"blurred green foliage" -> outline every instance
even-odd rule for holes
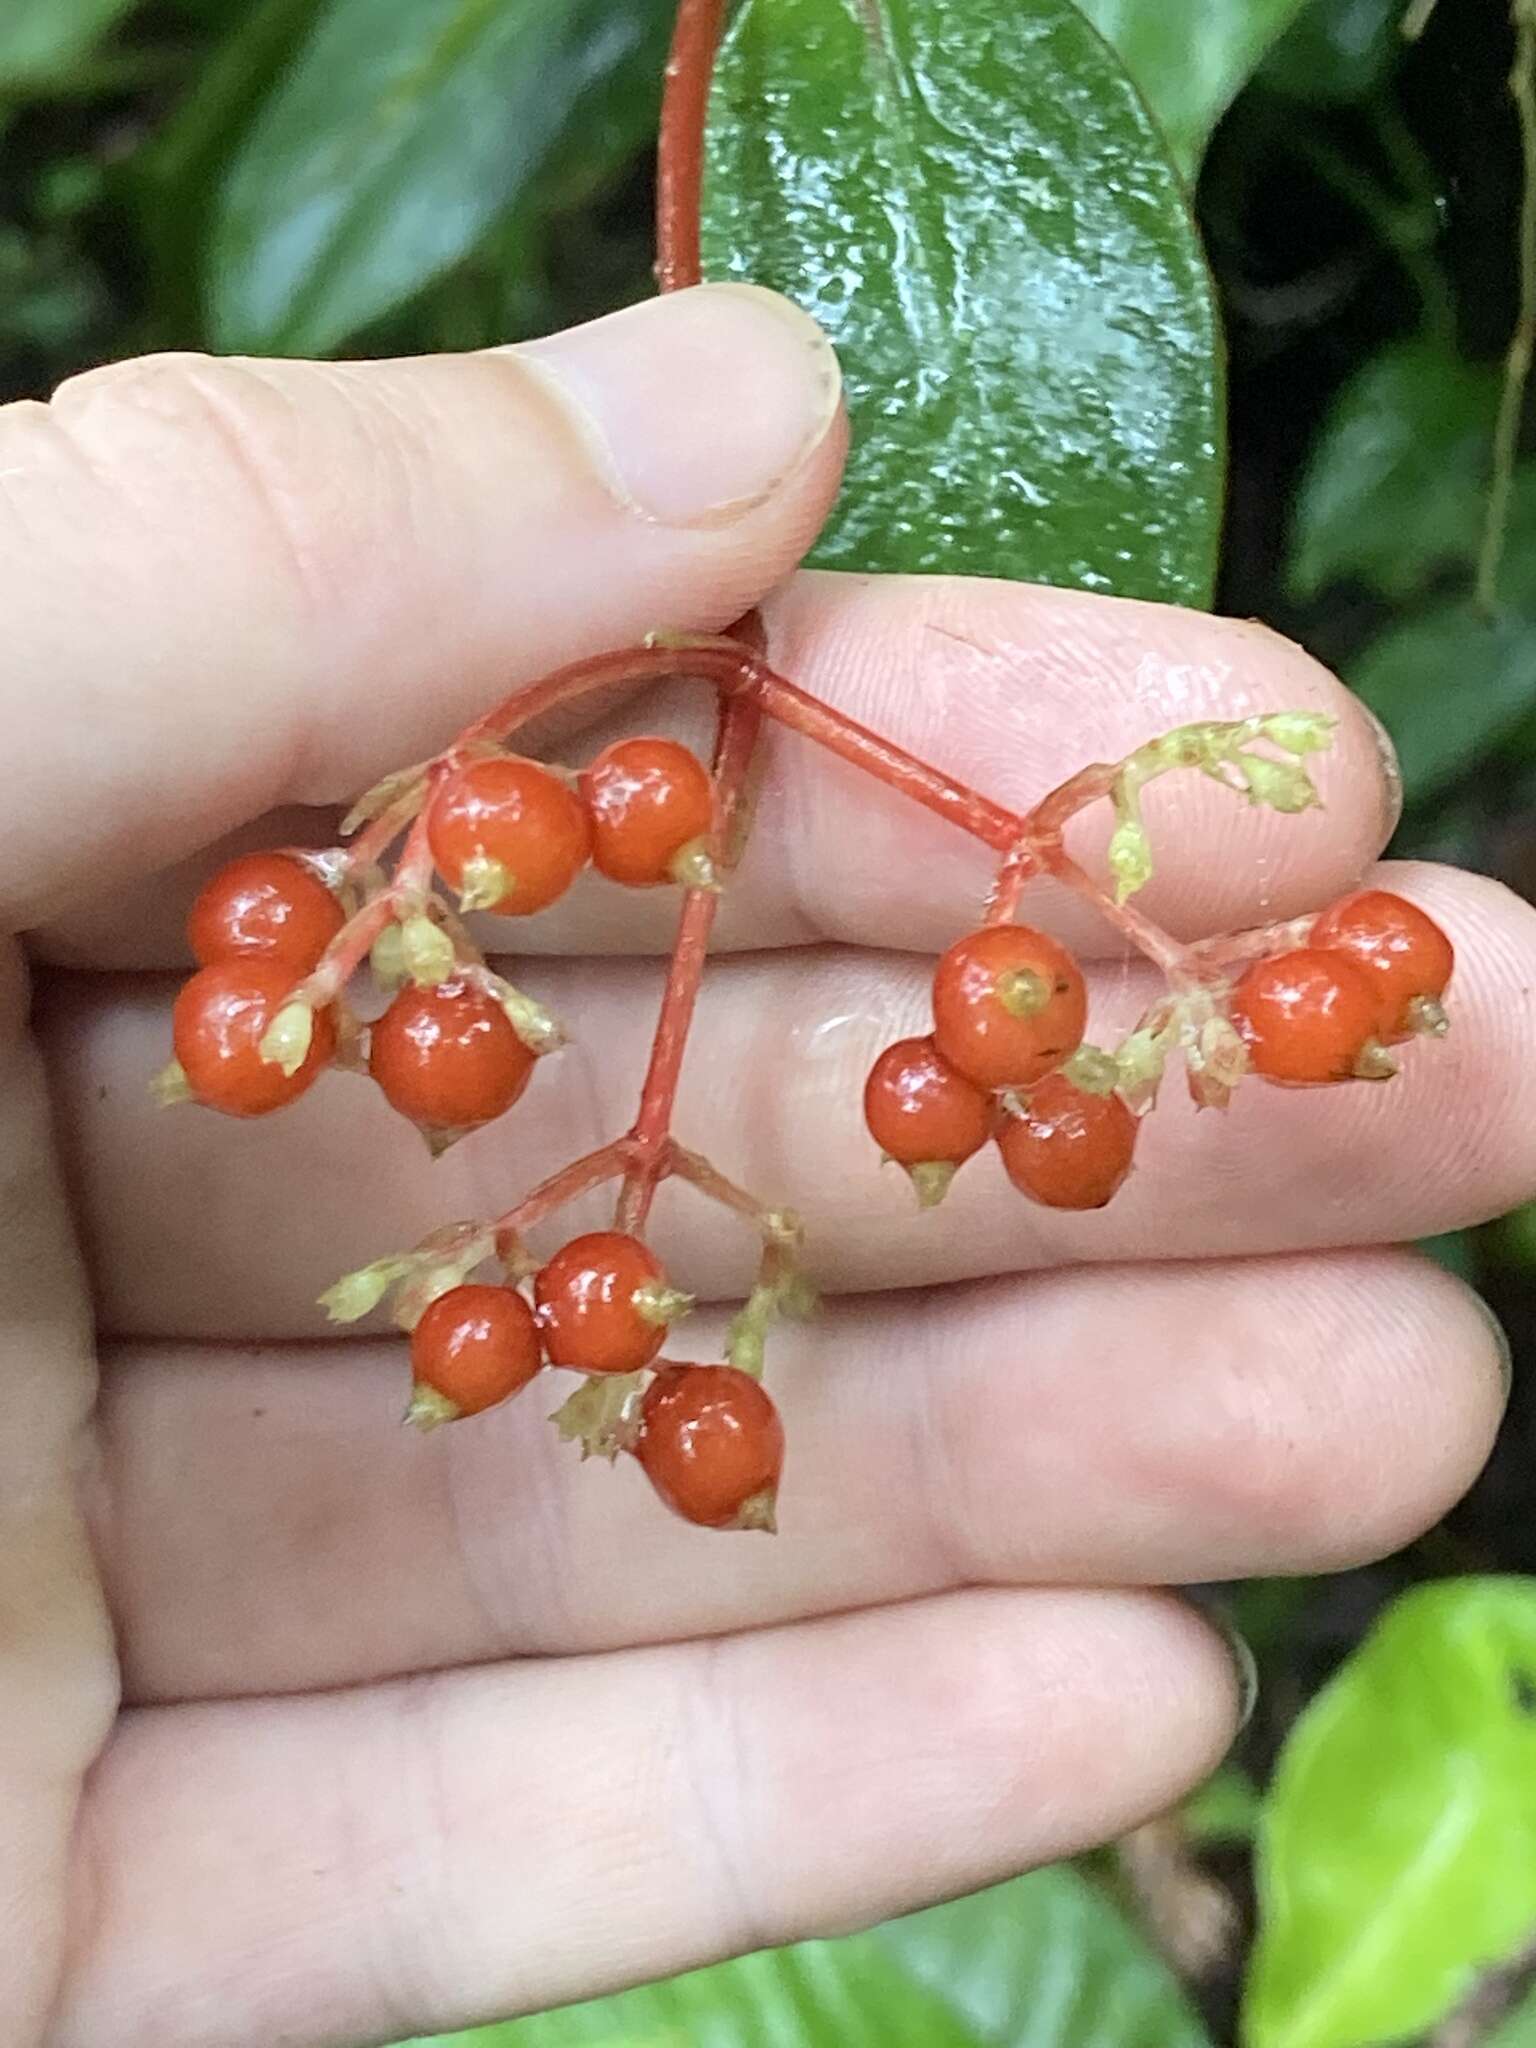
[[[1340,2048],[1410,2037],[1430,2027],[1474,1989],[1479,1969],[1521,1953],[1536,1931],[1536,1580],[1473,1577],[1422,1587],[1403,1597],[1294,1725],[1265,1803],[1259,1834],[1258,1873],[1264,1920],[1247,1991],[1245,2038],[1255,2048]]]
[[[1218,358],[1183,202],[1155,130],[1189,181],[1230,350],[1229,481],[1219,601],[1298,636],[1360,688],[1398,737],[1408,803],[1396,850],[1466,861],[1536,895],[1536,469],[1517,433],[1500,572],[1477,602],[1503,349],[1518,311],[1514,229],[1523,169],[1506,83],[1513,43],[1498,0],[1439,0],[1415,42],[1403,38],[1404,0],[1081,0],[1148,104],[1149,127],[1113,64],[1061,0],[990,0],[1015,43],[1001,66],[977,3],[949,14],[958,63],[1025,109],[1080,103],[1110,124],[1116,153],[1083,192],[1093,151],[1039,115],[968,230],[1038,284],[1043,252],[1071,257],[1143,354],[1176,376],[1176,404],[1103,403],[1102,333],[1072,352],[1070,321],[1012,324],[985,360],[937,332],[941,427],[985,389],[995,457],[1024,447],[1049,481],[1038,535],[990,563],[932,491],[912,516],[955,537],[951,563],[1196,597],[1219,500]],[[39,395],[87,364],[154,346],[372,353],[486,346],[582,319],[650,289],[650,145],[670,0],[10,0],[0,12],[0,397]],[[1494,1986],[1482,2034],[1499,2048],[1532,2048],[1536,2005],[1501,1967],[1536,1934],[1536,1735],[1536,1520],[1530,1513],[1536,1406],[1521,1375],[1491,1470],[1450,1522],[1394,1560],[1326,1581],[1241,1587],[1232,1603],[1257,1652],[1265,1692],[1241,1758],[1190,1804],[1181,1827],[1190,1872],[1222,1889],[1238,1928],[1184,1996],[1134,1923],[1145,1904],[1114,1859],[1042,1874],[841,1943],[813,1943],[489,2033],[483,2048],[563,2048],[563,2043],[820,2044],[970,2043],[1152,2048],[1242,2037],[1250,2048],[1355,2048],[1432,2029],[1466,1995]],[[829,224],[806,207],[786,242],[772,216],[797,195],[774,183],[740,131],[727,194],[713,201],[716,262],[807,292],[856,360],[869,339],[830,297]],[[748,18],[722,93],[737,102],[778,62],[804,158],[832,176],[851,133],[863,136],[862,227],[879,227],[891,141],[852,90],[806,97],[802,44],[753,48]],[[1536,1204],[1429,1248],[1495,1303],[1525,1364],[1536,1351]],[[1128,538],[1102,571],[1053,508],[1081,485],[1091,515],[1138,473]],[[922,137],[901,201],[943,261],[930,206],[946,174],[936,142]],[[902,515],[900,468],[868,480],[879,541]],[[794,5],[844,22],[849,0],[751,0],[754,17]],[[943,35],[944,12],[913,0],[895,12]],[[1051,337],[1043,378],[1018,348]]]
[[[497,2028],[421,2044],[418,2048],[656,2048],[687,2043],[689,2048],[1130,2048],[1208,2048],[1204,2029],[1172,1975],[1133,1932],[1099,1884],[1069,1868],[1053,1868],[838,1942],[809,1942],[715,1967],[618,1997]]]

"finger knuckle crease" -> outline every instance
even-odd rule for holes
[[[269,559],[306,606],[324,603],[334,594],[324,492],[318,490],[305,451],[314,441],[299,431],[292,399],[255,365],[188,352],[152,355],[90,371],[62,385],[52,401],[52,417],[96,472],[120,491],[146,480],[157,491],[189,489],[193,498],[231,498],[242,510],[241,531],[264,538]]]

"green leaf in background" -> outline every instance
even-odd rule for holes
[[[1296,507],[1288,579],[1293,596],[1309,598],[1333,581],[1353,578],[1393,600],[1408,597],[1445,562],[1469,562],[1475,555],[1482,527],[1500,382],[1497,372],[1454,359],[1426,340],[1394,344],[1376,356],[1342,388],[1319,436]]]
[[[327,351],[407,299],[465,254],[497,217],[511,210],[572,129],[593,116],[611,120],[615,88],[654,115],[671,14],[670,0],[329,0],[297,60],[250,130],[220,195],[207,272],[210,322],[216,346],[291,353]]]
[[[68,72],[134,4],[136,0],[5,0],[0,10],[0,98],[44,87]]]
[[[1482,2048],[1536,2048],[1536,1990],[1533,1990],[1507,2014],[1502,2022],[1483,2037]]]
[[[1230,1762],[1223,1765],[1187,1798],[1179,1812],[1188,1840],[1199,1846],[1250,1842],[1256,1829],[1261,1806],[1260,1794],[1250,1775],[1240,1766]]]
[[[1464,1229],[1441,1234],[1419,1241],[1416,1248],[1448,1272],[1470,1284],[1475,1284],[1478,1270],[1474,1235],[1471,1230]]]
[[[203,319],[199,298],[201,257],[215,203],[218,177],[235,145],[312,26],[323,0],[256,0],[238,10],[227,33],[216,43],[192,90],[129,165],[130,183],[151,257],[153,310],[144,346],[186,346],[202,335]]]
[[[1400,25],[1407,11],[1407,0],[1314,0],[1275,47],[1259,75],[1264,85],[1291,98],[1322,106],[1362,99],[1383,81],[1405,50]]]
[[[810,561],[832,568],[1006,576],[1197,604],[1209,601],[1220,518],[1223,452],[1219,346],[1208,278],[1180,180],[1137,93],[1104,44],[1066,0],[796,0],[747,0],[727,41],[715,83],[705,194],[705,263],[710,276],[752,279],[796,297],[830,332],[842,357],[855,436],[845,492]]]
[[[1390,627],[1347,667],[1346,680],[1382,719],[1396,744],[1409,805],[1422,804],[1471,767],[1492,743],[1514,727],[1536,704],[1536,619],[1512,610],[1491,621],[1479,614],[1469,599],[1439,603]]]
[[[491,2028],[415,2044],[415,2048],[1209,2048],[1207,2037],[1170,1974],[1093,1883],[1063,1865],[835,1942],[809,1942],[744,1958],[607,1999]]]
[[[1480,1970],[1515,1955],[1536,1933],[1536,1579],[1466,1578],[1418,1588],[1399,1599],[1291,1729],[1266,1801],[1258,1845],[1260,1926],[1243,2015],[1245,2048],[1359,2048],[1424,2032],[1464,1995]]]
[[[1077,0],[1082,11],[1115,50],[1152,111],[1176,161],[1187,176],[1193,179],[1214,126],[1273,42],[1295,19],[1307,0],[1187,0],[1175,7],[1166,0]]]

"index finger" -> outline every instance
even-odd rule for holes
[[[1323,711],[1339,720],[1331,750],[1310,764],[1325,806],[1296,818],[1257,808],[1196,774],[1179,774],[1148,788],[1144,803],[1158,868],[1141,902],[1175,936],[1191,937],[1299,914],[1350,887],[1383,847],[1396,820],[1397,782],[1391,747],[1367,710],[1301,648],[1256,624],[1072,591],[960,578],[874,578],[802,572],[766,605],[773,665],[831,703],[1004,804],[1021,810],[1092,759],[1116,759],[1175,724],[1279,710]],[[976,918],[994,856],[794,733],[766,731],[753,840],[728,890],[716,934],[720,947],[753,948],[833,940],[889,948],[937,951]],[[101,895],[41,936],[49,956],[75,966],[174,967],[186,958],[180,926],[195,890],[230,849],[223,845],[128,896]],[[557,906],[532,918],[483,921],[488,943],[497,952],[629,953],[665,950],[676,918],[676,892],[622,890],[589,875]],[[614,709],[565,749],[574,762],[620,732],[666,729],[707,747],[709,708],[697,685],[675,684]],[[1028,889],[1022,912],[1088,953],[1119,950],[1115,937],[1054,883]],[[253,830],[241,843],[326,843],[335,818],[286,815]],[[1073,848],[1089,863],[1100,857],[1111,825],[1103,805],[1074,828]]]

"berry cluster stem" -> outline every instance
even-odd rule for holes
[[[701,280],[700,231],[703,167],[708,99],[723,20],[724,0],[680,0],[665,75],[657,172],[657,281],[663,292],[695,285]]]
[[[672,1113],[720,897],[718,886],[689,889],[685,894],[638,1112],[629,1136],[637,1155],[626,1173],[616,1209],[615,1228],[633,1235],[642,1234],[657,1185],[675,1165],[670,1138]],[[761,726],[761,712],[751,697],[722,695],[713,768],[718,796],[713,855],[717,875],[723,877],[740,842],[739,829],[751,759]]]
[[[711,886],[691,886],[685,893],[635,1122],[624,1136],[553,1175],[497,1222],[496,1242],[514,1257],[523,1231],[563,1204],[617,1177],[616,1228],[632,1235],[643,1233],[657,1186],[676,1173],[772,1233],[774,1216],[671,1138],[673,1110],[719,902],[718,884],[742,852],[749,820],[746,797],[752,759],[765,716],[795,732],[976,839],[1000,859],[985,915],[989,925],[1013,921],[1023,886],[1033,874],[1050,873],[1083,898],[1161,969],[1174,989],[1196,985],[1216,964],[1177,942],[1123,900],[1129,889],[1105,890],[1065,852],[1062,833],[1073,816],[1107,796],[1126,804],[1127,772],[1138,766],[1138,783],[1173,766],[1217,764],[1200,753],[1200,727],[1171,737],[1173,748],[1154,760],[1093,764],[1020,816],[804,691],[767,665],[761,619],[751,612],[723,637],[690,636],[588,657],[510,693],[429,764],[389,779],[374,794],[374,810],[348,856],[350,874],[361,880],[399,831],[410,828],[393,881],[349,920],[299,994],[311,1006],[332,1001],[391,920],[422,913],[430,898],[433,864],[425,825],[433,790],[465,761],[506,741],[524,724],[600,689],[685,677],[714,687],[718,704]],[[665,81],[657,185],[657,278],[664,293],[701,282],[702,179],[709,91],[724,18],[724,0],[680,0]]]

